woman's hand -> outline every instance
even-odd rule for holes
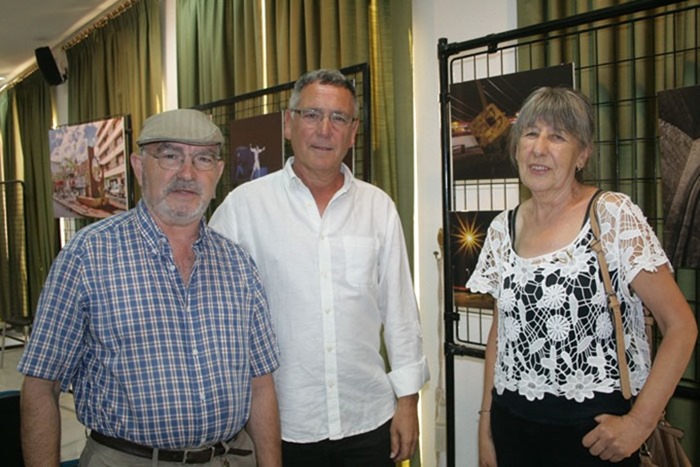
[[[582,442],[592,455],[611,462],[618,462],[628,457],[638,450],[645,440],[649,437],[655,426],[654,422],[650,424],[638,419],[632,413],[621,416],[602,414],[595,417],[598,426],[585,435]]]
[[[496,453],[491,433],[490,424],[490,413],[485,412],[485,413],[480,414],[478,434],[479,458],[479,467],[497,467]]]

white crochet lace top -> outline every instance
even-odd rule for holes
[[[594,397],[595,393],[610,393],[620,388],[618,367],[613,330],[597,259],[589,245],[593,237],[588,220],[573,242],[566,247],[538,257],[522,258],[513,250],[508,222],[508,210],[499,214],[492,222],[475,270],[466,285],[471,291],[490,294],[497,300],[498,314],[497,353],[494,380],[495,389],[499,395],[505,390],[512,391],[532,401],[550,394],[581,402]],[[652,271],[668,261],[659,241],[639,208],[623,193],[605,192],[597,205],[604,251],[614,286],[620,300],[624,325],[625,342],[633,394],[637,394],[647,378],[650,367],[650,356],[645,334],[642,302],[630,289],[630,283],[641,270]]]

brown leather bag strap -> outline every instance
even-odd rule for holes
[[[629,370],[625,349],[624,338],[624,333],[619,300],[613,288],[607,263],[602,246],[597,210],[596,208],[599,196],[604,192],[599,190],[594,196],[589,208],[589,217],[591,228],[594,238],[590,246],[596,254],[598,259],[607,299],[615,329],[616,348],[620,375],[620,381],[622,393],[625,399],[632,398]]]

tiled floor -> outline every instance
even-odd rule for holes
[[[61,410],[62,434],[61,460],[64,461],[78,458],[85,444],[85,429],[76,419],[73,399],[72,394],[62,393],[59,401]],[[0,390],[17,389],[21,388],[23,376],[16,370],[17,364],[21,356],[23,350],[22,346],[5,350],[4,366],[0,371]],[[12,342],[8,340],[8,345]]]

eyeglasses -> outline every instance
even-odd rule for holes
[[[154,153],[150,153],[145,151],[143,152],[157,160],[158,164],[162,169],[169,170],[178,170],[184,165],[187,155],[181,152],[175,151],[171,149],[165,149]],[[197,153],[191,156],[193,167],[199,171],[209,171],[213,170],[221,159],[215,154],[207,152]]]
[[[327,113],[319,109],[307,108],[302,109],[290,109],[291,113],[296,113],[300,115],[303,122],[304,123],[310,126],[317,126],[321,124],[327,115],[332,126],[339,129],[345,129],[356,119],[342,112],[329,112]]]

